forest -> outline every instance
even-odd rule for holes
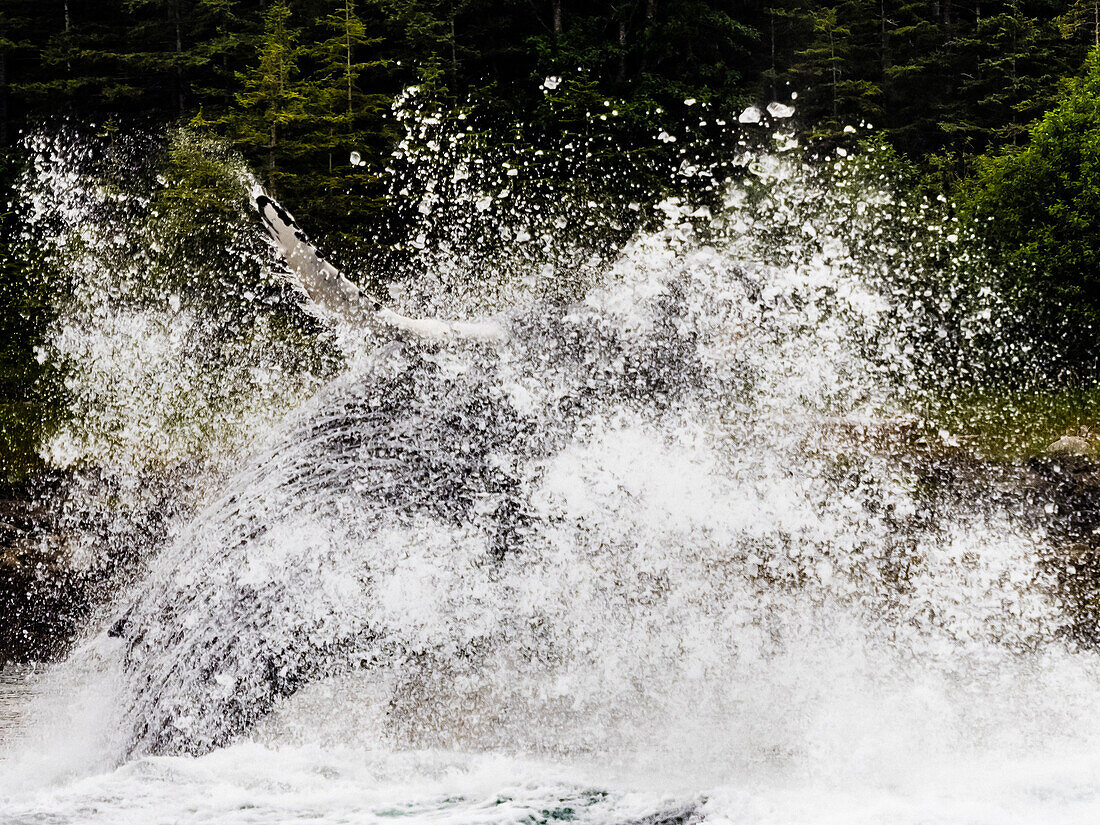
[[[0,455],[8,478],[23,473],[57,406],[52,366],[33,356],[52,311],[50,289],[21,238],[14,189],[27,155],[26,136],[38,130],[83,129],[109,142],[113,136],[186,127],[242,154],[264,183],[312,226],[327,227],[329,243],[349,249],[385,245],[377,227],[402,223],[409,210],[379,183],[403,134],[393,106],[410,89],[446,117],[461,117],[492,145],[571,145],[575,136],[611,147],[585,171],[588,187],[612,177],[651,204],[663,188],[660,166],[623,160],[651,151],[655,133],[695,127],[704,108],[720,124],[750,105],[793,101],[808,160],[839,150],[855,153],[870,140],[888,146],[900,182],[917,194],[939,193],[1014,275],[1014,300],[1032,307],[1036,329],[1058,328],[1055,375],[1088,381],[1095,373],[1100,309],[1100,80],[1100,2],[1077,0],[848,0],[815,4],[794,0],[57,0],[1,0],[0,10],[0,179],[7,209],[0,224],[1,392],[4,443]],[[188,197],[203,192],[201,167],[183,169]],[[727,149],[717,132],[698,144],[717,155]],[[581,173],[561,163],[546,173],[571,178]]]

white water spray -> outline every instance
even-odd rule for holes
[[[393,814],[467,822],[935,822],[1077,821],[1097,808],[1096,662],[1060,641],[1067,619],[1040,559],[1045,538],[999,505],[945,505],[922,491],[918,470],[854,434],[900,426],[914,398],[915,328],[926,321],[916,255],[883,235],[896,205],[887,190],[821,175],[790,158],[765,153],[744,157],[750,176],[721,183],[721,203],[708,210],[669,197],[662,227],[635,237],[608,267],[595,267],[580,301],[553,302],[520,277],[497,319],[510,334],[496,342],[409,337],[351,355],[344,370],[276,424],[266,412],[220,471],[203,473],[193,514],[179,520],[97,631],[46,681],[66,687],[79,675],[97,708],[85,737],[96,775],[42,786],[17,766],[5,817],[30,823],[41,812],[65,822],[94,806],[102,821],[122,821],[124,809],[199,821],[377,821]],[[432,283],[469,278],[458,250],[431,249]],[[91,312],[73,322],[90,341],[112,341],[119,328]],[[490,309],[472,283],[449,304],[472,316]],[[50,746],[45,722],[28,760],[38,770]],[[132,349],[105,353],[102,371],[129,367]],[[152,313],[170,332],[187,321]],[[318,384],[287,379],[301,398]],[[74,699],[42,699],[52,713]]]

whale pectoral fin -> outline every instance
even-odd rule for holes
[[[258,187],[252,192],[252,198],[263,224],[277,251],[288,267],[287,280],[304,292],[316,315],[354,323],[363,320],[365,315],[378,311],[383,307],[379,301],[361,290],[349,280],[313,245],[288,211]]]
[[[401,315],[388,309],[383,309],[378,314],[378,319],[394,329],[409,333],[428,340],[437,340],[456,339],[492,343],[500,343],[507,340],[508,334],[502,326],[494,321],[466,322],[452,322],[429,318],[412,318]]]
[[[364,292],[347,278],[318,251],[285,208],[257,186],[252,193],[252,200],[275,247],[287,266],[286,280],[304,292],[307,299],[306,309],[321,318],[363,325],[379,322],[397,330],[430,340],[459,339],[494,343],[507,340],[507,332],[494,321],[476,322],[450,322],[428,318],[409,318],[384,307],[378,299]]]

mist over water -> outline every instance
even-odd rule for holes
[[[83,172],[72,145],[43,145],[25,188],[33,219],[75,285],[44,356],[67,361],[74,416],[46,448],[57,463],[97,468],[123,521],[147,516],[150,477],[174,514],[146,545],[126,548],[141,562],[69,658],[42,677],[21,738],[11,740],[0,786],[4,821],[374,822],[394,816],[456,822],[1083,822],[1098,812],[1097,661],[1065,642],[1068,618],[1043,560],[1045,533],[983,490],[938,498],[890,434],[920,429],[936,358],[956,381],[970,341],[997,339],[1005,320],[989,289],[967,289],[955,271],[976,256],[946,220],[899,201],[865,158],[806,164],[787,135],[745,148],[734,169],[689,167],[692,186],[651,206],[653,220],[608,251],[585,241],[606,206],[562,198],[560,211],[505,190],[428,129],[410,178],[448,204],[437,216],[430,200],[406,242],[417,276],[392,293],[395,310],[496,320],[509,334],[500,344],[322,333],[338,368],[311,369],[308,337],[289,338],[273,319],[292,310],[247,214],[228,212],[228,271],[257,273],[268,294],[230,289],[206,302],[187,291],[188,273],[172,271],[151,194]],[[485,222],[505,240],[486,253]]]

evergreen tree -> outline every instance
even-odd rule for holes
[[[466,6],[465,0],[382,0],[387,17],[398,33],[403,46],[404,62],[411,64],[415,73],[413,77],[427,95],[441,99],[454,95],[458,85],[456,19]]]
[[[263,13],[263,28],[255,43],[255,63],[249,71],[236,73],[240,89],[235,96],[236,107],[216,121],[196,120],[198,126],[214,125],[227,127],[230,137],[250,154],[263,158],[268,184],[276,191],[288,173],[285,160],[299,156],[301,150],[292,137],[307,118],[306,106],[310,89],[299,73],[300,48],[298,42],[302,31],[291,24],[291,11],[288,0],[274,0]]]
[[[943,29],[929,12],[927,3],[913,0],[879,0],[880,60],[882,75],[882,119],[879,123],[887,132],[893,144],[912,154],[924,153],[936,145],[940,134],[934,108],[929,106],[929,98],[943,93],[937,52],[942,43]]]
[[[964,93],[972,92],[983,138],[986,142],[1018,144],[1026,134],[1028,122],[1042,111],[1056,87],[1059,70],[1065,70],[1052,46],[1056,37],[1049,22],[1028,14],[1020,2],[1005,5],[998,13],[987,15],[978,20],[974,33],[979,45],[976,49],[978,70],[974,79],[964,78],[961,87]]]
[[[49,19],[54,30],[43,45],[39,71],[29,76],[20,91],[37,105],[55,112],[59,100],[70,113],[82,117],[94,116],[97,111],[109,116],[125,116],[139,122],[150,119],[147,114],[164,112],[163,83],[158,75],[149,72],[148,61],[135,59],[135,55],[144,55],[146,45],[132,36],[133,12],[118,0],[112,0],[100,6],[69,0],[62,0],[61,5]]]
[[[866,0],[850,0],[830,5],[804,7],[802,12],[811,32],[809,41],[804,48],[796,51],[790,72],[804,106],[818,114],[812,133],[814,137],[837,140],[846,126],[876,121],[881,113],[881,64],[870,69],[868,57],[877,53],[875,47],[879,41],[867,24],[876,22]]]
[[[1100,48],[1100,0],[1076,0],[1070,7],[1055,19],[1063,37],[1069,40],[1078,39],[1084,34],[1084,42],[1094,48]]]
[[[625,46],[639,83],[639,91],[655,99],[683,99],[687,97],[721,102],[731,106],[738,105],[745,97],[744,82],[751,65],[750,54],[760,40],[760,30],[727,9],[727,4],[710,0],[686,0],[676,3],[657,4],[651,0],[629,4],[629,24]],[[621,75],[624,80],[631,80],[630,71]],[[638,32],[630,39],[630,31]]]
[[[305,119],[298,139],[305,148],[303,172],[310,178],[309,204],[304,204],[313,214],[338,221],[360,206],[368,188],[378,175],[378,163],[373,161],[382,156],[386,148],[386,129],[383,119],[391,98],[379,89],[377,77],[389,62],[378,54],[384,39],[379,35],[370,35],[364,21],[357,13],[355,0],[328,0],[329,12],[319,19],[316,35],[311,44],[301,49],[302,59],[312,70],[306,82]],[[349,158],[353,150],[366,158],[361,165],[351,165]],[[377,90],[369,92],[363,86],[373,81]]]
[[[136,73],[155,80],[151,84],[167,103],[162,106],[178,116],[182,115],[189,104],[189,83],[190,75],[201,59],[184,45],[196,35],[193,4],[192,0],[126,0],[124,7],[132,21],[128,31],[129,48],[122,56],[122,61]]]
[[[8,68],[12,53],[17,46],[16,41],[10,38],[14,28],[10,15],[4,10],[0,8],[0,151],[9,144],[10,136],[10,92],[8,78]]]
[[[381,93],[366,94],[361,87],[364,74],[386,67],[387,61],[368,52],[384,40],[379,36],[368,36],[365,24],[356,13],[354,0],[336,0],[335,8],[320,20],[321,38],[302,50],[303,56],[309,59],[314,69],[310,83],[309,104],[313,114],[313,130],[325,133],[317,142],[318,149],[330,151],[329,171],[332,167],[331,153],[338,148],[347,149],[368,140],[363,130],[375,126],[389,98]]]
[[[263,21],[236,0],[196,0],[193,16],[194,24],[200,31],[192,47],[194,75],[191,85],[193,97],[191,108],[222,114],[233,105],[237,67],[246,64],[251,57],[250,51]]]

